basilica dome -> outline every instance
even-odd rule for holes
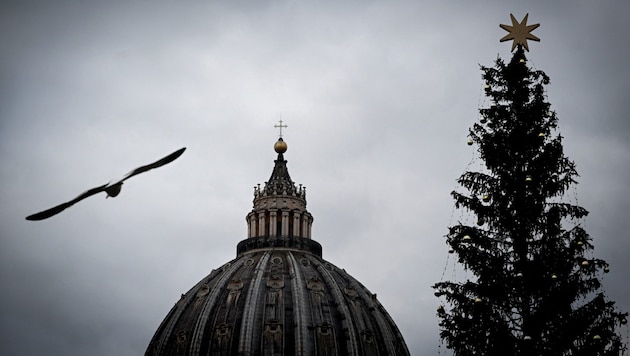
[[[310,237],[313,218],[306,208],[306,189],[291,180],[283,154],[287,151],[287,145],[281,137],[273,147],[278,155],[270,178],[263,187],[257,186],[254,190],[253,210],[246,216],[248,237],[238,243],[236,258],[213,270],[179,299],[158,328],[146,351],[146,355],[364,355],[410,355],[405,342],[395,323],[373,293],[342,269],[322,258],[322,246]]]

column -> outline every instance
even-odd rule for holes
[[[276,236],[277,234],[277,211],[270,211],[269,226],[269,236]]]
[[[288,236],[289,230],[289,211],[283,210],[282,213],[281,233],[281,236],[284,237]]]
[[[309,237],[308,232],[308,218],[307,214],[302,214],[302,222],[301,226],[302,230],[301,232],[301,236],[307,238]]]
[[[255,237],[256,235],[256,215],[254,212],[250,212],[247,217],[248,229],[248,238]]]
[[[301,214],[297,212],[294,212],[293,215],[293,228],[292,235],[298,237],[300,237],[301,236],[300,231],[300,216]]]
[[[256,236],[264,236],[265,232],[265,212],[263,211],[261,212],[259,212],[258,217],[259,222],[258,227],[258,235]]]

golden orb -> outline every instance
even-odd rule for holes
[[[279,138],[277,142],[274,145],[274,149],[278,154],[285,153],[287,150],[287,145],[283,140],[282,138]]]

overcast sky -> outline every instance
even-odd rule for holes
[[[466,145],[467,134],[485,101],[479,64],[491,66],[498,55],[509,61],[511,43],[498,43],[505,33],[498,24],[510,24],[509,13],[542,25],[533,32],[542,42],[530,42],[529,64],[551,76],[548,97],[557,114],[567,156],[578,164],[579,183],[566,197],[592,212],[582,223],[595,241],[595,256],[610,262],[612,270],[604,279],[605,290],[621,309],[630,310],[628,213],[630,209],[630,120],[629,22],[621,1],[370,1],[135,1],[3,1],[0,5],[0,235],[0,355],[142,355],[155,330],[182,293],[236,255],[236,244],[246,237],[245,215],[252,209],[253,186],[267,180],[272,171],[278,119],[284,120],[289,172],[293,180],[307,187],[308,210],[314,215],[313,238],[323,245],[324,258],[354,276],[379,298],[398,325],[413,355],[438,354],[437,301],[430,286],[439,281],[446,266],[448,279],[453,275],[444,238],[449,225],[466,216],[454,209],[450,194],[464,170],[480,168],[472,147]],[[128,180],[118,198],[92,197],[47,220],[29,223],[24,217],[67,200],[184,146],[188,150],[173,164]]]

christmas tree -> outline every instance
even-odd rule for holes
[[[441,338],[454,355],[620,355],[627,351],[618,329],[627,322],[627,313],[619,312],[604,294],[601,278],[610,269],[606,262],[594,257],[592,240],[580,223],[589,212],[576,204],[564,202],[565,191],[576,182],[577,172],[574,163],[563,154],[562,138],[557,132],[558,118],[547,101],[545,89],[550,79],[544,72],[530,68],[524,50],[529,51],[527,40],[539,40],[530,32],[539,25],[527,25],[527,15],[520,24],[511,14],[512,26],[500,25],[509,32],[501,41],[513,40],[512,57],[508,64],[499,58],[493,67],[482,67],[489,107],[480,109],[480,118],[469,131],[469,145],[475,145],[485,166],[479,172],[467,171],[457,180],[462,192],[452,192],[456,209],[462,209],[473,218],[471,223],[459,222],[448,228],[447,243],[459,262],[473,277],[465,281],[442,281],[432,286],[442,303],[438,311]]]

